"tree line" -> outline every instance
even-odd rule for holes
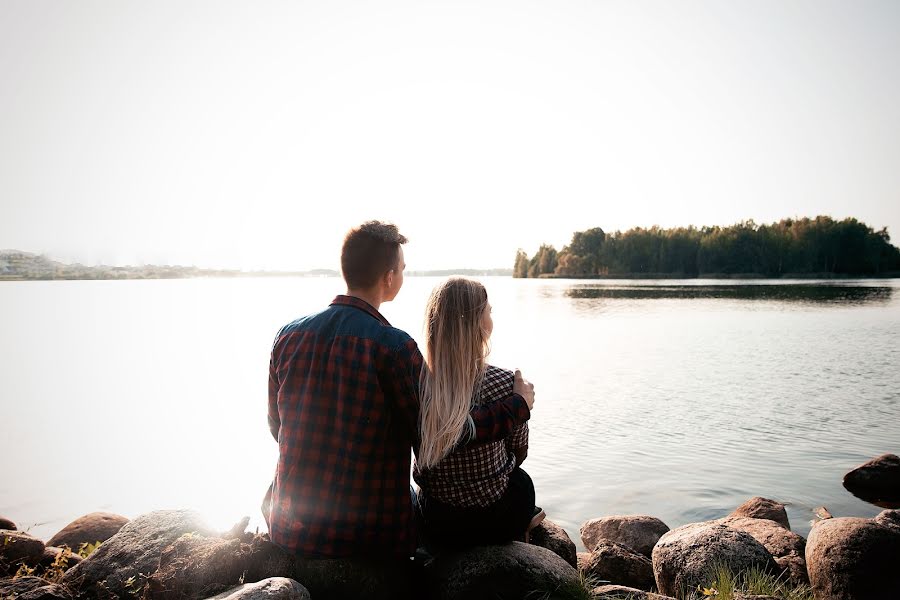
[[[748,274],[775,277],[796,274],[876,275],[900,271],[900,250],[892,245],[886,228],[877,231],[852,217],[837,221],[826,215],[814,218],[784,219],[776,223],[759,225],[751,220],[724,227],[634,228],[607,234],[599,227],[573,233],[572,241],[558,252],[552,245],[543,244],[531,258],[521,249],[516,254],[513,276],[522,278],[552,275],[564,277],[585,277],[613,275],[659,275],[693,277],[704,275],[725,275]]]

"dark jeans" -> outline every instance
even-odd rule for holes
[[[510,475],[508,490],[500,499],[489,507],[479,507],[463,508],[450,505],[428,496],[423,489],[418,498],[424,544],[429,547],[444,547],[455,548],[480,545],[499,544],[522,538],[534,513],[535,505],[535,490],[530,476],[523,469],[517,468]]]

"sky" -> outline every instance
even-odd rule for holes
[[[511,267],[518,247],[532,255],[543,242],[562,248],[575,232],[598,226],[609,232],[639,226],[727,225],[750,218],[760,223],[801,216],[853,217],[900,235],[900,1],[544,1],[364,2],[92,1],[1,0],[0,5],[0,246],[88,264],[173,264],[252,269],[338,268],[341,239],[349,228],[368,219],[392,220],[410,240],[405,250],[408,269]]]

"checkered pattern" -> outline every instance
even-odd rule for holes
[[[269,378],[269,426],[280,448],[276,474],[263,508],[272,542],[311,559],[369,555],[407,557],[415,550],[414,522],[409,489],[411,450],[417,439],[418,411],[418,382],[423,360],[415,342],[405,333],[392,327],[378,311],[360,299],[339,295],[325,311],[289,323],[279,332],[272,349]],[[472,412],[478,441],[503,439],[531,416],[522,396],[507,394],[507,401],[479,407]]]
[[[460,507],[487,507],[500,499],[507,490],[510,474],[516,466],[515,449],[528,448],[528,425],[525,421],[504,439],[482,444],[471,444],[458,448],[431,469],[423,470],[414,464],[413,477],[424,494],[447,504]],[[482,386],[473,399],[473,404],[485,406],[509,395],[513,390],[514,373],[488,364]]]

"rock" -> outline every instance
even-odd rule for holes
[[[176,600],[186,598],[202,598],[234,588],[242,583],[249,566],[251,552],[248,545],[242,543],[240,539],[227,540],[217,537],[210,537],[186,533],[164,549],[159,558],[158,567],[146,580],[143,596],[144,600]]]
[[[382,600],[408,597],[411,593],[409,586],[410,573],[408,561],[380,561],[361,559],[340,559],[316,560],[304,559],[286,551],[271,543],[266,536],[249,534],[238,540],[199,535],[183,536],[164,549],[159,560],[159,568],[147,579],[143,600],[171,600],[187,598],[205,598],[212,594],[234,589],[239,582],[251,583],[277,577],[300,581],[311,596],[336,600],[367,598]]]
[[[576,556],[577,556],[577,567],[578,571],[582,571],[585,565],[590,558],[591,554],[590,552],[578,552]]]
[[[900,534],[900,510],[886,510],[882,512],[874,518],[874,521],[879,524],[895,530]]]
[[[843,485],[848,491],[865,499],[900,501],[900,457],[893,454],[884,454],[858,466],[846,474],[843,479]]]
[[[583,543],[588,550],[593,550],[599,540],[604,539],[624,545],[650,558],[654,546],[663,534],[669,531],[669,527],[660,520],[652,516],[640,515],[628,515],[626,516],[614,516],[592,519],[581,525],[580,532]]]
[[[212,597],[207,600],[310,600],[311,596],[304,586],[292,579],[279,577],[273,577],[254,583],[242,585]]]
[[[74,566],[83,560],[79,555],[71,552],[71,550],[49,546],[46,546],[42,557],[39,564],[43,569],[51,569],[55,562],[64,571]],[[58,558],[62,553],[67,553],[65,558],[57,563]]]
[[[49,583],[40,577],[26,576],[13,579],[0,579],[0,598],[20,600],[71,600],[74,596],[65,586]]]
[[[66,572],[61,582],[78,588],[85,595],[93,597],[119,596],[133,597],[143,589],[145,579],[157,570],[163,550],[184,534],[189,533],[212,537],[216,533],[206,525],[198,513],[186,510],[163,510],[145,514],[128,523],[87,558]]]
[[[586,577],[592,577],[615,584],[646,590],[652,589],[655,583],[652,563],[647,557],[621,544],[602,539],[598,543],[584,567],[583,572]]]
[[[790,554],[782,557],[775,557],[775,561],[781,571],[787,575],[789,581],[795,585],[809,585],[809,579],[805,557],[805,553],[801,555]]]
[[[601,600],[620,600],[626,598],[630,600],[676,600],[669,596],[665,596],[637,589],[619,585],[602,585],[594,588],[591,592],[592,597]]]
[[[769,519],[738,517],[728,517],[714,521],[736,530],[748,533],[764,546],[775,559],[776,563],[789,573],[793,584],[804,584],[808,583],[805,564],[805,554],[806,540],[801,536],[786,529],[779,523]]]
[[[562,558],[573,567],[577,569],[577,548],[567,533],[562,527],[546,518],[541,524],[530,531],[530,543],[550,550]]]
[[[7,570],[11,574],[15,573],[20,564],[36,565],[41,560],[45,546],[41,540],[24,532],[3,529],[0,533],[0,572]]]
[[[859,600],[889,598],[900,598],[900,533],[890,526],[871,519],[843,517],[820,522],[812,529],[808,541],[805,555],[811,585],[816,599],[841,600]]]
[[[829,519],[833,518],[833,516],[827,508],[823,506],[814,508],[814,513],[817,518],[822,520]]]
[[[545,548],[517,542],[502,545],[484,546],[438,555],[425,564],[425,583],[431,595],[425,594],[421,596],[444,600],[455,600],[478,598],[497,598],[516,599],[538,597],[567,587],[581,585],[577,571],[561,558]],[[311,589],[314,598],[319,597]]]
[[[731,513],[728,517],[746,517],[758,519],[766,519],[774,521],[782,526],[786,529],[790,530],[790,526],[784,504],[758,496],[756,496],[746,501]]]
[[[93,544],[100,542],[104,542],[117,533],[130,520],[122,516],[104,512],[94,512],[75,519],[58,532],[47,542],[48,546],[62,547],[67,546],[77,553],[82,543]]]
[[[0,516],[0,530],[16,531],[17,527],[14,522],[4,517]]]
[[[718,565],[724,564],[738,572],[754,567],[776,575],[780,569],[767,549],[749,534],[715,522],[705,522],[685,525],[663,535],[653,550],[652,563],[657,587],[661,593],[674,596],[682,590],[692,590],[701,584],[708,585],[711,571]]]

